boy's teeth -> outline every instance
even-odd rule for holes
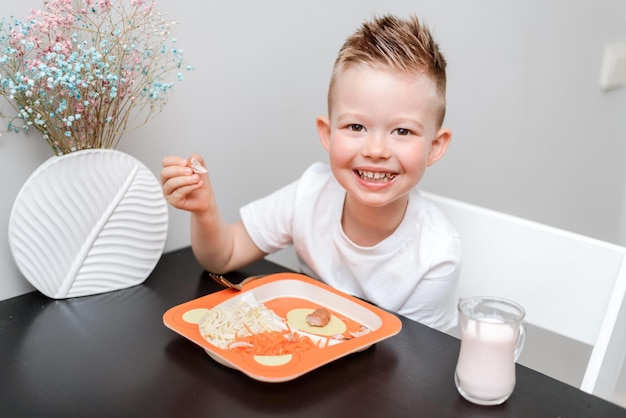
[[[357,170],[358,173],[361,178],[371,180],[390,180],[395,176],[392,174],[390,174],[386,172],[372,172]]]

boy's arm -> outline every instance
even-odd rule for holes
[[[191,213],[191,237],[193,253],[198,261],[206,270],[216,273],[226,273],[244,266],[260,259],[267,255],[256,246],[250,237],[241,221],[228,225],[221,217],[218,212],[208,217]]]
[[[209,271],[217,273],[223,273],[234,270],[262,258],[266,255],[252,241],[245,229],[242,222],[231,224],[226,223],[220,214],[210,182],[208,173],[194,173],[191,167],[191,162],[194,158],[204,166],[201,157],[194,155],[188,160],[178,157],[164,157],[161,175],[164,195],[170,204],[176,208],[189,211],[191,215],[191,241],[194,254],[200,264]]]

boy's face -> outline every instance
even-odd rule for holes
[[[436,125],[436,104],[435,85],[428,77],[411,75],[391,70],[373,68],[365,65],[356,65],[343,70],[336,75],[331,97],[329,118],[321,117],[316,121],[321,142],[329,154],[333,174],[346,191],[349,197],[364,205],[381,207],[407,199],[408,194],[421,180],[426,169],[444,155],[451,136],[449,129],[439,129]]]

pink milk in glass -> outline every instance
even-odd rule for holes
[[[511,394],[515,386],[515,362],[523,345],[524,331],[521,321],[524,315],[523,308],[512,302],[497,298],[472,298],[461,302],[459,306],[461,329],[461,346],[455,374],[455,380],[459,392],[464,397],[474,403],[485,405],[493,405],[503,403]]]

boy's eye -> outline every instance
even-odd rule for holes
[[[348,126],[351,131],[360,132],[364,130],[364,129],[363,125],[357,124],[352,124]]]
[[[411,131],[407,129],[403,128],[397,128],[395,131],[396,134],[400,136],[405,136],[410,135]]]

